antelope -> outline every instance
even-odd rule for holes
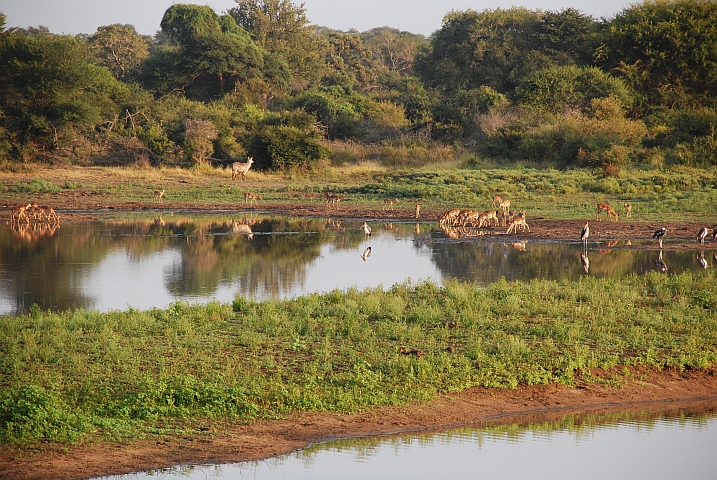
[[[499,223],[498,217],[496,211],[487,211],[485,212],[479,216],[479,228],[483,227],[485,223],[489,225],[487,226],[490,226],[490,221],[494,219],[496,223],[496,227]]]
[[[512,229],[517,232],[517,227],[521,227],[521,230],[527,228],[530,233],[530,229],[526,221],[524,211],[521,211],[519,215],[514,218],[508,228],[506,233],[510,233]]]
[[[59,217],[55,211],[53,207],[44,207],[46,212],[48,222],[53,216],[55,221],[59,222]]]
[[[631,216],[631,211],[632,207],[631,204],[627,203],[624,203],[624,207],[626,211],[626,218],[630,218]]]
[[[509,199],[502,201],[499,203],[499,207],[505,211],[509,211],[510,207],[510,203],[511,203]]]
[[[415,217],[417,220],[420,216],[420,204],[416,204],[415,209]]]
[[[33,218],[36,219],[39,217],[41,220],[43,217],[47,218],[47,214],[44,208],[39,206],[36,202],[33,202],[30,209],[32,210]]]
[[[328,191],[325,195],[325,200],[327,208],[330,208],[330,206],[334,206],[338,209],[340,201],[345,197],[329,192]]]
[[[497,208],[500,204],[503,201],[501,197],[497,195],[494,195],[492,199],[492,206],[493,208]]]
[[[236,162],[232,163],[232,180],[235,180],[237,176],[241,175],[242,180],[246,180],[246,174],[249,170],[254,161],[253,162],[253,157],[248,157],[247,162]]]
[[[439,220],[439,226],[452,225],[457,218],[460,213],[460,209],[451,209],[442,215]]]
[[[607,211],[608,217],[613,217],[615,221],[618,221],[618,215],[615,211],[609,204],[605,203],[599,203],[597,205],[596,220],[599,221],[600,219],[600,214]]]
[[[473,213],[474,213],[472,210],[468,209],[464,209],[459,212],[459,213],[456,219],[456,224],[461,225],[465,225],[467,217]]]
[[[32,204],[28,203],[27,205],[23,205],[14,207],[12,211],[11,221],[17,220],[19,224],[20,218],[24,217],[29,223],[29,218],[26,213],[28,209],[32,208]]]
[[[484,215],[478,212],[472,211],[465,216],[460,223],[464,226],[470,223],[473,226],[475,226],[477,220],[479,224],[479,227],[482,226],[481,216]]]
[[[385,210],[387,206],[392,210],[393,210],[393,205],[399,200],[396,198],[387,198],[383,200],[383,209]]]
[[[154,193],[154,201],[158,203],[163,203],[163,201],[162,197],[164,196],[165,192],[165,191],[163,188],[160,192],[160,190],[155,190]]]
[[[259,204],[258,203],[257,200],[261,200],[263,198],[259,195],[258,195],[248,192],[247,191],[244,195],[245,199],[244,203],[247,204],[248,202],[251,206],[255,203]]]

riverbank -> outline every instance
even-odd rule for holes
[[[717,394],[717,376],[714,369],[682,371],[675,369],[659,370],[648,368],[633,368],[625,378],[632,378],[619,387],[596,383],[579,383],[570,387],[563,385],[520,385],[514,389],[499,389],[476,387],[454,394],[444,394],[433,400],[404,406],[372,408],[358,414],[298,413],[281,420],[255,422],[245,425],[209,424],[204,431],[200,430],[177,437],[166,436],[125,443],[40,446],[32,450],[14,450],[3,446],[0,450],[0,471],[6,480],[75,479],[133,472],[182,464],[215,463],[228,463],[263,459],[291,452],[315,443],[337,438],[408,433],[483,424],[540,422],[559,419],[568,414],[616,412],[659,412],[689,405],[698,399],[715,398]]]

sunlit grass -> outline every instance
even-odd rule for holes
[[[711,369],[717,359],[717,275],[710,271],[669,276],[654,273],[617,279],[584,278],[576,282],[533,281],[528,283],[499,281],[482,290],[471,284],[453,282],[441,287],[428,283],[397,285],[389,289],[336,291],[281,301],[254,302],[239,297],[231,304],[210,303],[206,305],[172,304],[168,309],[132,310],[101,313],[88,311],[44,312],[34,306],[28,315],[4,318],[0,325],[0,439],[24,445],[40,440],[75,441],[94,429],[111,438],[144,436],[172,425],[189,428],[198,422],[249,421],[256,418],[274,418],[297,410],[349,412],[374,406],[400,404],[478,385],[495,388],[510,388],[523,384],[606,382],[617,385],[631,378],[629,367]],[[610,374],[593,375],[595,368]]]

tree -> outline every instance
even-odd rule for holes
[[[306,15],[306,11],[303,4],[296,6],[289,0],[236,0],[238,6],[227,11],[237,24],[249,33],[254,41],[266,51],[279,56],[287,62],[296,87],[303,86],[307,83],[317,79],[322,67],[319,52],[316,46],[316,40]]]
[[[361,34],[364,45],[372,52],[372,56],[376,61],[377,67],[381,70],[398,74],[405,76],[412,74],[413,68],[413,63],[417,50],[420,45],[426,45],[427,41],[424,36],[401,31],[387,27],[383,27],[370,30]]]
[[[603,43],[596,52],[596,62],[604,68],[612,70],[623,76],[636,91],[640,92],[644,105],[687,106],[706,106],[714,103],[717,93],[717,8],[717,2],[702,0],[654,0],[635,5],[624,10],[611,21]]]
[[[0,102],[0,109],[5,115],[2,125],[15,134],[14,142],[17,147],[34,143],[46,149],[56,148],[70,138],[74,129],[91,134],[97,125],[113,118],[118,111],[118,106],[129,98],[129,91],[125,85],[117,81],[106,68],[93,65],[91,51],[86,41],[68,36],[59,36],[43,33],[29,35],[19,32],[9,34],[4,42],[0,43]]]
[[[132,25],[111,24],[113,25],[99,27],[96,33],[90,37],[90,41],[96,51],[96,56],[98,60],[98,64],[107,67],[119,79],[124,79],[128,73],[138,68],[139,66],[149,54],[147,42],[138,34]]]
[[[463,12],[452,11],[444,18],[442,28],[433,35],[430,47],[420,52],[415,63],[416,71],[427,86],[439,88],[447,92],[473,89],[486,85],[501,93],[507,93],[513,90],[521,78],[534,71],[554,65],[569,65],[578,63],[578,52],[592,25],[590,17],[582,17],[570,10],[559,13],[532,11],[522,8],[512,8],[507,10],[498,9],[479,12],[471,10]]]
[[[175,4],[166,11],[161,24],[162,32],[170,38],[174,45],[160,46],[154,50],[143,67],[142,83],[161,95],[172,93],[185,94],[188,98],[206,101],[216,99],[234,90],[237,84],[263,75],[264,51],[253,43],[248,33],[240,27],[227,15],[220,17],[209,7],[193,5]],[[285,65],[272,61],[271,80],[280,84],[286,80]]]

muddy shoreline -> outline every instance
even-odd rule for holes
[[[492,389],[477,387],[454,394],[444,394],[433,400],[404,406],[374,408],[358,414],[346,415],[326,413],[298,413],[281,420],[256,422],[247,425],[211,424],[195,432],[175,438],[161,437],[121,444],[87,442],[72,446],[42,445],[32,449],[20,450],[4,447],[0,451],[0,476],[5,479],[78,479],[114,474],[120,474],[185,464],[229,463],[264,459],[288,453],[315,443],[341,438],[408,434],[472,426],[518,423],[524,424],[556,420],[570,414],[582,415],[615,412],[630,412],[643,415],[656,415],[666,412],[694,408],[699,403],[709,411],[717,411],[717,377],[714,370],[686,371],[633,368],[629,382],[619,387],[598,383],[585,384],[578,381],[575,386],[553,385],[521,385],[514,389]]]

